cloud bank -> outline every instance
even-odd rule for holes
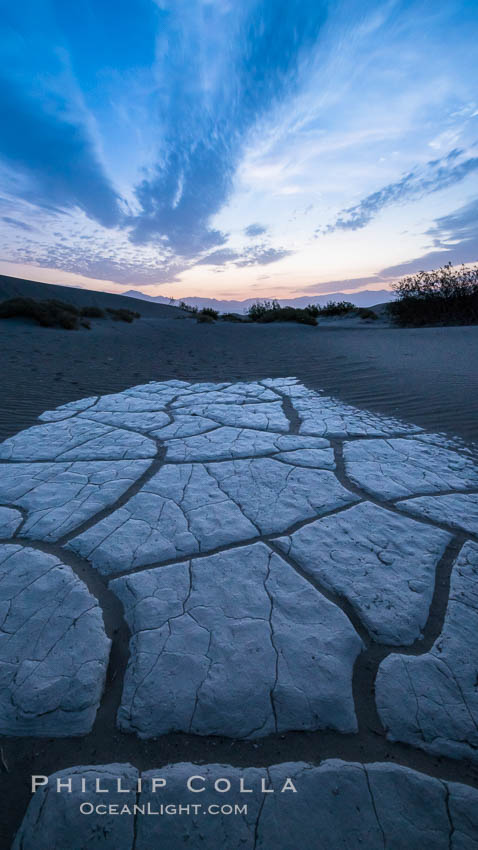
[[[367,196],[357,204],[342,210],[333,224],[327,226],[322,232],[328,233],[340,230],[358,230],[365,227],[386,207],[407,201],[414,200],[450,187],[458,183],[469,175],[478,170],[478,156],[466,157],[464,150],[454,149],[444,158],[430,161],[423,167],[404,175],[399,181],[385,186],[381,189]]]

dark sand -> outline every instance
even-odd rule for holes
[[[317,328],[289,323],[264,325],[226,323],[198,324],[194,318],[163,318],[165,314],[179,315],[177,309],[121,298],[143,315],[131,325],[109,320],[92,320],[92,331],[43,328],[20,320],[0,320],[0,390],[1,394],[0,439],[31,425],[42,411],[85,396],[119,391],[135,384],[172,378],[191,380],[240,380],[293,375],[308,385],[363,408],[394,415],[436,431],[445,431],[469,440],[478,439],[478,326],[399,329],[377,322],[357,327],[343,322]]]

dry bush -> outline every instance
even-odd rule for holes
[[[297,308],[290,306],[281,307],[278,301],[263,301],[252,304],[248,311],[248,316],[251,321],[265,323],[291,321],[303,324],[312,325],[317,325],[316,318],[311,314],[307,308],[303,309]]]
[[[86,306],[81,309],[81,315],[86,318],[105,318],[106,314],[102,308],[92,305],[90,306]]]
[[[421,326],[427,324],[469,324],[478,322],[478,266],[468,268],[463,265],[458,270],[449,263],[436,270],[427,272],[423,271],[404,278],[394,285],[394,289],[397,294],[397,299],[388,305],[388,309],[393,318],[401,325]]]
[[[356,311],[357,315],[362,319],[369,320],[367,319],[374,320],[378,320],[378,315],[374,311],[368,308],[357,308]]]
[[[17,297],[6,300],[0,303],[0,318],[6,319],[11,318],[26,318],[34,320],[42,327],[61,327],[68,330],[77,328],[79,312],[77,308],[64,302],[54,299],[37,301],[31,298]]]
[[[356,306],[351,302],[343,301],[337,302],[331,301],[322,307],[317,307],[318,311],[318,315],[327,317],[340,316],[344,316],[357,310]]]
[[[240,316],[240,315],[233,313],[223,313],[225,314],[221,314],[219,318],[223,321],[238,322],[240,323],[245,321],[249,321],[248,319]]]
[[[140,318],[140,313],[124,308],[106,308],[107,313],[116,321],[123,321],[128,323],[132,323],[135,318]]]

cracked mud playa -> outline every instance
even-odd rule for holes
[[[102,847],[113,850],[148,850],[152,847],[304,848],[478,848],[478,466],[471,450],[461,443],[396,420],[357,409],[302,386],[294,377],[239,383],[152,382],[112,395],[84,399],[42,414],[40,423],[0,444],[0,582],[2,587],[0,649],[0,729],[4,766],[4,804],[27,811],[23,821],[12,813],[5,819],[5,847],[26,850]],[[279,786],[285,777],[294,777],[298,794],[251,794],[247,815],[187,818],[84,816],[79,813],[81,793],[55,794],[52,784],[38,791],[29,805],[29,774],[59,772],[64,779],[102,775],[112,786],[108,802],[118,802],[113,785],[119,775],[134,788],[139,774],[168,778],[161,802],[187,802],[183,778],[198,773],[212,780],[200,804],[239,800],[238,781]],[[229,777],[234,791],[225,796],[211,790],[215,777]],[[152,801],[147,782],[136,802]]]

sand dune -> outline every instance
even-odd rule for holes
[[[292,324],[261,325],[222,323],[202,325],[191,319],[174,319],[183,314],[174,307],[137,302],[142,317],[130,325],[101,319],[93,322],[91,331],[68,331],[40,327],[15,320],[0,321],[1,394],[0,435],[1,439],[31,424],[42,411],[86,395],[114,392],[144,381],[174,378],[193,380],[232,380],[295,375],[313,389],[320,389],[363,408],[400,417],[424,427],[472,439],[478,439],[478,326],[399,329],[376,322],[353,327],[343,322],[317,328]],[[132,298],[22,281],[11,278],[0,278],[0,299],[16,294],[75,299],[84,304],[134,307]]]
[[[0,275],[0,301],[17,296],[39,299],[48,299],[53,298],[63,300],[80,307],[95,305],[105,309],[109,307],[114,309],[123,308],[140,312],[142,316],[149,316],[157,318],[172,318],[182,313],[178,308],[147,301],[141,301],[120,295],[89,290],[73,287],[48,284]]]

